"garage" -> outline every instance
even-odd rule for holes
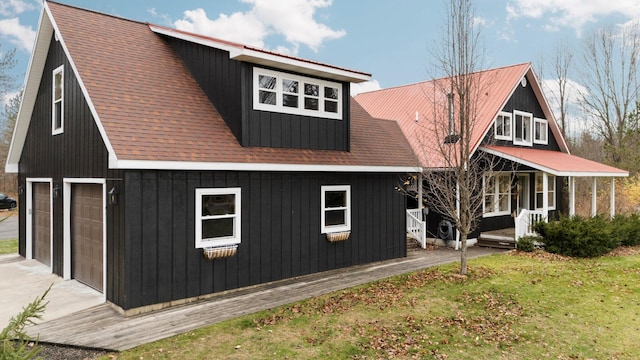
[[[103,291],[103,186],[99,184],[72,184],[71,191],[71,247],[72,263],[71,272],[73,278],[101,292]]]
[[[50,183],[32,183],[32,201],[33,215],[32,219],[33,249],[33,257],[47,266],[51,266],[51,210]]]

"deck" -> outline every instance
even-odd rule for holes
[[[405,258],[334,270],[237,290],[225,293],[206,300],[131,317],[123,317],[107,303],[69,315],[26,328],[28,334],[44,343],[62,344],[86,348],[122,351],[144,344],[183,333],[198,328],[240,316],[272,308],[380,279],[447,263],[458,261],[461,253],[451,249],[440,248],[429,251],[410,251]],[[501,252],[497,249],[470,247],[467,251],[469,259]]]
[[[515,228],[508,228],[492,231],[487,232],[483,232],[479,235],[477,246],[484,247],[494,248],[509,249],[515,249],[516,244],[515,239]]]

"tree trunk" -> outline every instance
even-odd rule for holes
[[[461,232],[460,236],[461,244],[461,251],[460,274],[463,275],[467,275],[467,234]]]

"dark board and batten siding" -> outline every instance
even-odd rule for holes
[[[253,64],[229,59],[229,52],[173,38],[164,37],[168,43],[180,57],[234,134],[242,146],[289,148],[349,151],[350,111],[350,84],[342,81],[342,102],[343,116],[340,120],[263,111],[253,110]],[[283,70],[260,66],[259,67],[283,72]]]
[[[53,198],[53,272],[59,275],[63,275],[63,178],[93,178],[108,179],[107,188],[122,186],[122,172],[108,169],[108,153],[84,96],[69,62],[59,43],[52,38],[39,89],[19,165],[20,171],[19,182],[21,186],[25,186],[26,178],[52,178],[54,185],[59,188],[59,196]],[[120,226],[123,215],[118,207],[107,206],[107,238],[113,240],[107,243],[107,267],[110,273],[107,286],[107,298],[116,303],[122,299],[114,298],[117,293],[124,292],[120,281],[124,254],[117,252],[122,246],[123,232]],[[52,136],[51,120],[52,98],[52,73],[59,65],[64,65],[64,133]],[[20,206],[20,228],[19,245],[21,255],[25,255],[26,237],[26,214],[27,206]],[[18,197],[21,204],[26,204],[26,191]]]
[[[241,172],[129,171],[125,174],[126,184],[124,205],[127,214],[125,251],[128,255],[125,302],[119,305],[126,309],[208,294],[332,269],[405,256],[405,197],[393,190],[399,178],[396,174]],[[195,188],[240,187],[242,200],[242,241],[235,256],[211,261],[203,258],[201,249],[195,249]],[[345,242],[329,243],[320,230],[321,185],[351,185],[351,237]]]

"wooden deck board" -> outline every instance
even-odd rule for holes
[[[130,317],[124,317],[107,304],[101,305],[27,328],[27,333],[34,338],[39,335],[40,342],[71,345],[80,347],[123,351],[140,345],[176,335],[211,324],[263,310],[273,308],[324,294],[400,274],[459,260],[460,252],[449,249],[440,249],[431,251],[412,251],[407,258],[335,270],[272,283],[224,294],[210,299]],[[471,258],[499,252],[501,250],[473,247],[468,249],[468,257]]]

